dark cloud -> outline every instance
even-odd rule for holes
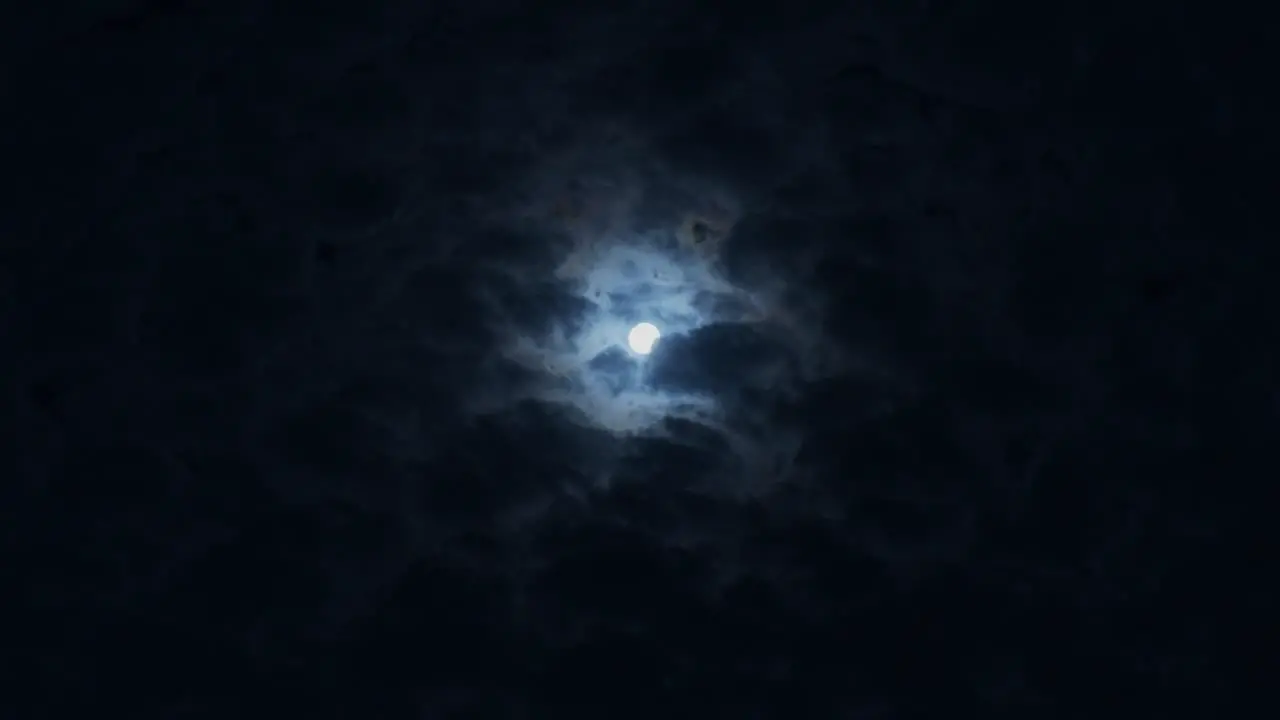
[[[0,156],[16,177],[0,208],[0,450],[6,587],[17,588],[10,647],[24,655],[20,715],[118,705],[137,717],[207,717],[262,711],[329,717],[603,716],[884,717],[947,710],[1094,713],[1106,696],[1220,715],[1226,660],[1235,629],[1223,611],[1253,601],[1222,549],[1253,524],[1231,477],[1256,476],[1275,416],[1274,343],[1255,191],[1237,186],[1229,137],[1264,150],[1224,78],[1211,32],[1171,11],[1136,17],[991,5],[981,12],[884,3],[793,3],[755,10],[649,2],[547,6],[501,2],[371,4],[293,14],[249,4],[135,3],[50,20],[31,9],[26,37],[3,39]],[[650,356],[628,351],[626,332],[643,320],[663,332]],[[1209,573],[1231,601],[1212,598],[1195,581]],[[1228,503],[1198,481],[1217,476]]]

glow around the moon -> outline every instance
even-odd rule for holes
[[[647,322],[643,322],[633,326],[628,335],[628,344],[633,352],[643,355],[649,354],[652,350],[661,333],[655,325]]]

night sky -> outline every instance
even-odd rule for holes
[[[1264,110],[1266,25],[1206,4],[1111,2],[787,2],[411,0],[305,3],[116,0],[89,7],[27,3],[0,22],[0,634],[5,718],[552,719],[1222,718],[1259,711],[1246,700],[1270,645],[1259,628],[1276,606],[1264,593],[1275,532],[1266,501],[1280,424],[1280,330],[1272,291],[1280,246],[1261,226],[1274,207],[1276,140]],[[650,355],[628,349],[627,332],[642,321],[662,331]]]

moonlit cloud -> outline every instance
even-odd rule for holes
[[[689,435],[672,427],[698,427],[721,438],[714,448],[713,476],[734,476],[739,489],[751,484],[747,476],[776,478],[797,451],[799,430],[788,427],[777,409],[798,394],[801,386],[841,366],[839,347],[823,341],[819,298],[805,294],[804,286],[762,257],[751,260],[749,251],[738,252],[736,274],[725,261],[734,240],[734,226],[743,216],[742,203],[711,181],[700,180],[651,161],[638,139],[588,152],[580,148],[544,163],[529,174],[514,208],[492,213],[530,245],[544,247],[544,256],[491,254],[482,263],[490,270],[479,289],[501,364],[512,368],[516,382],[481,384],[470,403],[474,413],[491,414],[530,400],[548,405],[570,422],[622,442],[638,437],[662,438],[678,445]],[[663,334],[652,355],[639,356],[627,349],[627,334],[637,322],[654,322]],[[749,272],[740,272],[746,256]]]

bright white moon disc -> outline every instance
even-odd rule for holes
[[[654,324],[643,322],[634,326],[630,331],[628,337],[628,344],[633,351],[642,355],[648,355],[652,350],[653,346],[660,336],[660,331]]]

